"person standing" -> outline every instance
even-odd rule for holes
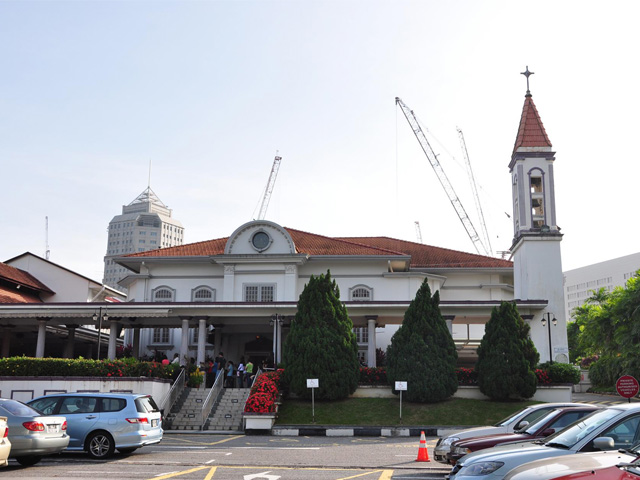
[[[250,388],[253,378],[253,370],[254,366],[251,360],[251,358],[250,357],[245,367],[245,374],[246,386]]]
[[[229,388],[233,388],[234,386],[235,380],[233,375],[234,373],[234,365],[232,361],[227,362],[226,373],[226,387]]]
[[[221,372],[221,374],[225,375],[225,370],[226,360],[224,357],[223,352],[219,352],[218,355],[215,360],[217,372]]]
[[[244,357],[242,356],[239,363],[237,370],[237,384],[238,388],[242,388],[244,386],[245,368],[244,361]]]

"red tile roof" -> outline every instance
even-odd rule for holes
[[[418,268],[513,268],[512,262],[505,260],[442,248],[386,237],[338,237],[332,238],[292,229],[286,228],[294,242],[297,252],[314,256],[318,255],[335,256],[411,256],[411,267]],[[153,250],[126,255],[125,258],[139,257],[211,256],[223,254],[228,238],[222,238],[196,243]]]
[[[513,264],[511,261],[453,250],[402,240],[386,237],[346,237],[342,239],[396,251],[401,252],[406,255],[411,255],[411,268],[512,268]]]
[[[0,280],[4,280],[6,282],[27,287],[37,291],[53,294],[54,292],[36,278],[27,272],[1,262],[0,263]]]
[[[526,95],[517,136],[514,147],[514,152],[520,147],[551,147],[552,145],[547,135],[537,110],[531,96]]]
[[[28,290],[18,290],[14,288],[4,286],[0,286],[0,304],[27,303],[43,303],[41,299],[34,293],[33,293]]]

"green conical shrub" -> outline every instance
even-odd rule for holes
[[[478,359],[476,367],[480,392],[494,400],[528,399],[536,393],[537,381],[534,369],[539,359],[539,355],[532,341],[529,337],[529,327],[519,315],[515,302],[501,302],[500,306],[493,308],[490,319],[485,326],[485,333],[478,349]]]
[[[316,399],[332,400],[346,398],[356,390],[359,374],[358,349],[352,323],[345,306],[341,301],[338,287],[328,271],[326,275],[312,276],[299,298],[296,315],[283,349],[285,368],[285,376],[292,393],[305,398],[311,398],[311,390],[307,388],[307,379],[319,379],[319,385],[314,394]]]
[[[390,384],[394,386],[396,381],[407,381],[407,390],[404,394],[409,401],[430,403],[442,401],[450,397],[456,392],[458,385],[456,370],[457,352],[453,340],[440,311],[439,304],[439,292],[432,295],[426,279],[405,313],[402,326],[393,336],[387,351],[387,373]]]

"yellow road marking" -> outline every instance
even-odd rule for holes
[[[217,467],[212,467],[210,471],[207,475],[204,480],[211,480],[217,469]]]
[[[263,465],[264,466],[218,466],[212,467],[206,466],[198,467],[179,472],[175,472],[157,477],[153,477],[147,480],[162,480],[176,477],[204,470],[209,469],[208,473],[203,480],[212,480],[218,468],[231,469],[258,469],[271,468]],[[274,467],[270,470],[289,470],[298,471],[302,470],[317,471],[335,471],[337,472],[359,470],[356,468],[333,468],[311,467]],[[347,480],[373,474],[380,473],[378,480],[391,480],[394,470],[374,470],[372,471],[358,474],[335,480]]]
[[[347,477],[344,477],[340,479],[335,479],[338,480],[347,480],[373,474],[382,472],[379,470],[378,470],[370,472],[362,473],[355,475]]]
[[[198,467],[192,469],[181,472],[177,472],[157,477],[153,477],[154,480],[161,480],[175,477],[202,470],[206,469],[211,467]]]

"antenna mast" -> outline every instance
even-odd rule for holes
[[[49,239],[48,237],[49,235],[48,216],[45,216],[45,260],[49,260],[50,256]]]

